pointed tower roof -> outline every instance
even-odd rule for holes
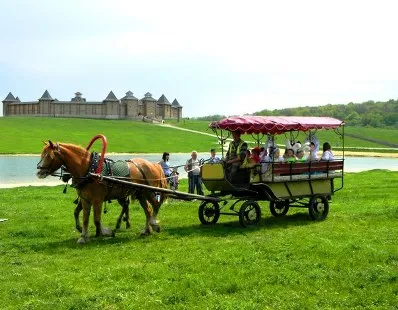
[[[18,96],[15,98],[17,102],[21,102],[21,101]]]
[[[113,92],[114,91],[110,91],[110,93],[108,95],[103,101],[119,101]]]
[[[3,101],[4,102],[13,102],[17,101],[16,99],[10,91],[9,93]]]
[[[146,101],[155,101],[157,100],[153,98],[151,93],[147,92],[141,100]]]
[[[49,93],[48,90],[45,90],[45,91],[39,100],[53,100],[53,99]]]
[[[138,100],[138,98],[136,98],[133,94],[133,92],[129,91],[125,93],[127,94],[122,98],[120,99],[127,99]]]
[[[162,94],[162,96],[158,99],[158,103],[161,104],[170,105],[170,103],[167,98],[166,98],[164,94]]]
[[[177,100],[178,99],[174,99],[173,103],[172,101],[172,106],[178,108],[182,107]]]

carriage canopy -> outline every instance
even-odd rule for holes
[[[343,121],[334,118],[326,117],[306,117],[284,116],[239,116],[237,117],[231,117],[223,119],[219,121],[215,121],[209,124],[209,127],[215,130],[218,129],[230,131],[240,131],[241,133],[252,134],[269,134],[273,135],[291,131],[305,131],[319,129],[335,129],[345,124]]]

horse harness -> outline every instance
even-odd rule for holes
[[[96,152],[92,152],[90,156],[90,161],[88,170],[85,176],[80,178],[72,178],[72,182],[71,187],[81,190],[85,186],[90,183],[96,181],[89,175],[96,172],[99,164],[100,159],[100,155]],[[104,157],[104,165],[100,174],[110,176],[118,176],[125,177],[129,174],[126,170],[126,175],[119,175],[121,169],[114,169],[117,163],[122,161],[115,162],[114,160]],[[138,170],[142,174],[142,179],[146,185],[150,185],[143,169],[134,162],[135,161],[131,159],[124,161],[125,163],[129,162],[133,163]],[[113,182],[109,182],[106,188],[107,194],[104,201],[109,201],[109,195],[114,186]],[[70,178],[70,175],[62,175],[62,180],[67,183]],[[63,172],[67,172],[66,168],[62,165],[61,169]],[[129,187],[126,191],[126,195],[132,191]],[[66,192],[66,187],[63,191]],[[122,185],[116,185],[120,187]],[[121,188],[124,188],[123,184]]]

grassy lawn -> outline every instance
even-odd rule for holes
[[[356,134],[365,138],[370,137],[374,139],[376,139],[388,142],[398,144],[398,139],[397,130],[380,128],[376,128],[346,127],[346,131],[347,133]]]
[[[398,211],[396,201],[397,172],[377,170],[355,174],[346,174],[345,188],[334,195],[328,218],[320,223],[309,220],[306,209],[293,209],[283,218],[272,218],[265,201],[261,203],[263,213],[261,222],[255,227],[245,229],[240,226],[237,217],[222,216],[217,224],[209,227],[200,225],[197,215],[199,202],[170,201],[161,208],[160,217],[163,231],[150,237],[140,237],[139,232],[144,223],[144,214],[136,202],[132,206],[132,226],[130,230],[123,229],[113,238],[93,238],[84,246],[76,244],[78,233],[74,230],[73,213],[75,194],[70,188],[66,194],[62,194],[62,187],[31,187],[0,190],[0,218],[8,218],[7,222],[0,223],[0,297],[2,309],[349,309],[357,308],[394,309],[398,303]],[[120,209],[117,203],[107,204],[108,213],[103,215],[103,223],[113,227]],[[186,191],[186,182],[182,181],[181,191]],[[94,233],[94,226],[90,220],[90,231]]]
[[[42,141],[46,141],[50,139],[55,142],[67,142],[87,146],[92,137],[98,134],[103,134],[107,137],[108,143],[108,152],[147,153],[161,153],[165,151],[174,152],[189,152],[195,149],[199,151],[208,151],[209,147],[216,145],[217,139],[212,137],[147,123],[121,120],[98,120],[76,119],[36,118],[3,118],[0,118],[0,129],[2,133],[0,136],[0,153],[40,153],[43,145]],[[100,141],[96,149],[100,150]]]
[[[217,139],[209,136],[148,123],[120,120],[102,120],[47,118],[34,118],[2,117],[0,121],[0,154],[31,153],[40,153],[42,148],[42,141],[52,140],[56,142],[67,142],[86,146],[92,137],[100,133],[104,134],[108,140],[108,152],[145,153],[161,153],[165,151],[174,152],[189,152],[193,150],[207,152],[210,148],[219,146]],[[397,131],[386,129],[362,128],[347,127],[345,132],[359,134],[397,144]],[[170,121],[171,125],[182,128],[200,131],[206,133],[213,133],[208,127],[209,121],[184,120],[180,122]],[[326,141],[330,142],[333,148],[338,149],[342,147],[342,139],[332,131],[317,131],[318,139],[322,142]],[[385,147],[385,145],[345,136],[345,147],[370,148],[376,148]],[[284,145],[286,138],[290,138],[290,135],[279,135],[276,142]],[[243,139],[253,146],[255,139],[250,135],[244,135]],[[301,132],[297,139],[303,142],[306,136]],[[99,141],[96,149],[100,150]]]

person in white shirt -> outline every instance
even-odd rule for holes
[[[196,151],[192,151],[191,158],[187,161],[185,167],[184,165],[184,170],[188,173],[189,189],[188,188],[189,193],[194,193],[195,188],[196,186],[197,194],[199,195],[203,195],[202,182],[200,176],[200,163],[198,159],[197,158],[197,153]]]
[[[334,156],[331,150],[331,145],[327,142],[326,141],[323,145],[323,154],[321,160],[330,161],[330,160],[334,160]]]
[[[318,157],[315,143],[313,142],[311,142],[310,145],[310,153],[308,157],[307,158],[308,161],[317,161],[319,160]]]

